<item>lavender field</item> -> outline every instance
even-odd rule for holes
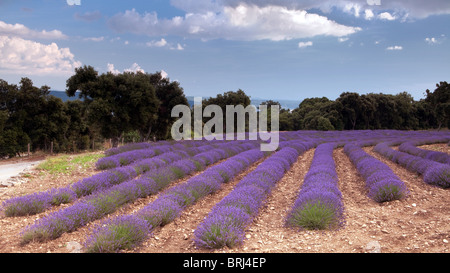
[[[80,252],[257,252],[354,252],[348,248],[351,236],[373,225],[361,238],[357,252],[367,252],[365,246],[371,241],[381,241],[381,236],[393,236],[404,243],[403,248],[386,250],[390,252],[429,252],[406,243],[416,237],[402,236],[408,233],[408,227],[419,226],[414,220],[391,218],[389,214],[401,215],[421,202],[428,205],[412,215],[427,215],[436,219],[442,214],[445,218],[440,220],[448,223],[448,206],[436,205],[448,201],[450,181],[450,133],[446,131],[406,131],[380,130],[376,131],[309,131],[281,132],[279,147],[275,152],[261,152],[259,141],[245,140],[225,141],[162,141],[154,143],[134,143],[107,150],[96,163],[92,175],[67,183],[63,186],[14,195],[2,198],[0,223],[6,235],[2,236],[2,252],[41,252],[43,248],[51,252],[67,252],[66,244],[70,241],[78,242]],[[440,252],[448,252],[448,228],[437,231],[427,230],[427,245]],[[431,224],[429,219],[423,217],[418,220]],[[163,234],[166,246],[160,244]],[[169,247],[169,242],[181,240]],[[272,242],[270,248],[264,240]],[[296,241],[297,236],[307,236]],[[317,244],[323,247],[315,251]],[[377,213],[384,213],[377,219]],[[158,249],[150,246],[160,245]]]

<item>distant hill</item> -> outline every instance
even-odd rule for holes
[[[293,110],[293,109],[298,108],[298,107],[301,102],[299,99],[299,101],[293,100],[279,100],[273,99],[271,100],[276,101],[280,103],[281,104],[281,108]],[[251,99],[251,104],[257,106],[261,105],[261,103],[267,101],[268,99],[257,98],[255,99]],[[190,106],[192,107],[194,103],[194,97],[192,96],[187,96],[187,99]]]
[[[61,98],[63,102],[70,100],[72,101],[75,100],[79,99],[77,93],[75,96],[71,97],[67,96],[66,92],[64,91],[50,90],[50,95],[52,95],[56,97]]]
[[[290,100],[281,100],[271,99],[280,103],[282,108],[292,110],[298,107],[301,102],[302,101]],[[66,92],[64,91],[51,90],[49,94],[62,99],[62,101],[66,101],[71,100],[71,101],[79,99],[78,98],[78,94],[72,97],[67,96]],[[257,106],[261,105],[262,102],[267,101],[267,99],[257,98],[253,99],[251,99],[251,104]],[[186,97],[188,101],[188,102],[191,107],[194,105],[194,97],[192,96],[188,96]]]

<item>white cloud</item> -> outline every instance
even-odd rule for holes
[[[313,42],[311,41],[307,41],[309,42],[299,42],[298,45],[299,48],[303,48],[311,46],[313,46]]]
[[[184,50],[184,47],[180,44],[178,43],[176,48],[172,48],[172,49],[177,50]]]
[[[360,16],[361,10],[370,9],[376,14],[388,11],[395,14],[400,18],[406,15],[410,18],[417,19],[422,19],[430,16],[444,14],[450,14],[450,1],[446,0],[429,0],[425,1],[421,0],[340,0],[304,0],[300,1],[296,0],[219,0],[201,0],[201,2],[208,2],[210,6],[215,3],[220,3],[225,6],[236,6],[243,2],[257,5],[261,7],[269,5],[276,5],[305,10],[318,9],[325,13],[330,13],[336,8],[340,10],[348,12],[355,16]],[[195,0],[185,1],[188,2],[184,5],[185,11],[190,7],[189,3]]]
[[[372,10],[370,9],[366,9],[365,12],[365,18],[366,20],[370,20],[374,18],[375,16]]]
[[[98,42],[104,41],[105,37],[101,36],[102,37],[92,37],[84,38],[85,41],[89,41]]]
[[[161,71],[161,75],[163,79],[166,78],[168,78],[168,73],[166,71],[162,70]]]
[[[138,72],[145,73],[145,72],[137,63],[133,63],[131,67],[127,69],[124,70],[124,72],[132,72],[136,73]]]
[[[349,3],[345,4],[343,9],[344,11],[349,13],[353,13],[355,17],[359,17],[360,16],[361,6],[359,4],[355,3]]]
[[[338,42],[342,43],[343,42],[347,41],[350,39],[347,37],[340,37],[339,39],[338,37]]]
[[[73,73],[75,68],[81,66],[80,62],[75,60],[74,57],[69,48],[59,48],[55,42],[48,45],[29,40],[27,40],[17,37],[0,36],[0,72],[5,73],[27,75],[69,75]]]
[[[387,50],[394,51],[398,51],[403,50],[403,47],[401,46],[397,46],[398,45],[394,46],[391,46],[387,48]]]
[[[195,13],[190,11],[183,17],[178,16],[170,19],[159,19],[155,12],[140,14],[133,9],[114,16],[109,20],[109,26],[118,32],[128,32],[151,36],[175,35],[185,37],[207,40],[212,39],[245,40],[271,40],[276,41],[312,37],[320,35],[325,35],[341,37],[352,34],[361,30],[360,28],[342,25],[323,16],[302,10],[275,5],[260,7],[254,4],[241,4],[234,6],[224,6],[219,12],[205,11]]]
[[[434,37],[430,38],[426,38],[425,40],[428,44],[432,45],[433,44],[437,44],[438,42],[439,41],[435,38]]]
[[[116,69],[115,70],[114,64],[108,63],[107,66],[107,72],[109,72],[113,74],[120,74],[120,71]]]
[[[382,20],[386,20],[391,21],[396,19],[396,17],[392,15],[388,12],[384,12],[380,14],[379,13],[378,18]]]
[[[159,41],[154,41],[148,42],[145,44],[149,47],[163,47],[167,45],[167,41],[163,38]]]
[[[446,36],[443,34],[439,36],[439,38],[432,37],[430,38],[427,37],[425,40],[425,42],[426,42],[430,45],[434,45],[441,44],[446,40]]]
[[[17,24],[10,24],[0,21],[0,35],[3,36],[19,37],[27,39],[65,39],[68,37],[61,32],[62,31],[56,30],[48,31],[44,30],[40,31],[32,30],[21,24],[15,23]]]
[[[175,47],[173,44],[169,43],[163,38],[162,39],[158,41],[152,40],[154,41],[148,42],[147,41],[146,46],[151,47],[158,47],[163,48],[161,47],[166,47],[172,50],[184,50],[184,47],[180,44],[178,43]]]
[[[146,72],[136,63],[133,63],[130,68],[127,68],[122,71],[125,72],[130,72],[135,73],[139,72],[144,73]],[[107,66],[107,72],[109,72],[115,74],[119,74],[122,72],[115,68],[114,64],[108,63]]]

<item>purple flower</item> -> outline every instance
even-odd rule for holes
[[[98,217],[98,213],[95,207],[90,204],[81,202],[74,205],[58,211],[38,220],[36,223],[28,227],[21,233],[22,237],[22,243],[27,243],[33,241],[45,242],[46,241],[55,239],[59,237],[64,233],[73,231],[79,227],[89,222]]]
[[[42,192],[36,193],[29,195],[17,197],[7,200],[2,204],[2,209],[7,217],[11,217],[20,216],[33,215],[42,212],[51,206],[52,197],[48,191],[46,192]]]
[[[147,206],[140,210],[136,213],[136,217],[137,217],[146,221],[148,226],[152,228],[155,228],[159,226],[163,226],[173,221],[182,211],[182,207],[179,205],[180,201],[178,201],[179,197],[173,196],[166,196],[168,197],[159,198]]]
[[[347,144],[344,149],[361,175],[365,179],[368,190],[368,197],[377,202],[383,202],[402,199],[407,196],[409,192],[406,186],[392,171],[389,166],[367,154],[358,146],[351,144]],[[381,149],[386,149],[385,144],[378,146],[383,148]],[[405,156],[403,160],[408,160]],[[392,158],[400,158],[395,156]]]
[[[105,221],[97,226],[93,231],[92,234],[85,243],[86,252],[103,253],[112,253],[117,252],[122,249],[131,249],[144,241],[148,237],[150,229],[146,221],[141,219],[141,218],[130,215],[124,215],[126,216],[121,216]]]
[[[319,189],[313,189],[301,193],[295,203],[287,218],[286,224],[291,227],[294,227],[302,229],[326,229],[339,227],[343,225],[344,213],[344,207],[341,198],[330,192]]]
[[[344,208],[342,200],[342,195],[337,185],[338,180],[333,157],[333,151],[336,145],[332,143],[327,143],[317,146],[310,168],[304,179],[304,182],[297,198],[286,219],[287,226],[303,229],[323,229],[341,227],[344,221]]]
[[[444,164],[436,163],[427,170],[424,175],[424,180],[426,183],[444,188],[446,188],[450,187],[450,166],[446,164]]]
[[[197,228],[194,233],[195,239],[195,244],[200,247],[211,248],[221,248],[225,246],[233,247],[241,243],[244,238],[243,223],[248,223],[250,218],[248,214],[235,207],[221,207],[216,209],[214,214],[210,214]]]
[[[408,190],[403,182],[397,179],[384,179],[371,185],[369,191],[368,196],[377,202],[381,203],[394,200],[399,200],[403,198],[408,194]]]

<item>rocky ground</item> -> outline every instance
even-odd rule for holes
[[[346,211],[346,224],[341,230],[325,231],[298,231],[284,227],[285,216],[296,198],[315,151],[309,151],[299,157],[297,161],[272,191],[260,213],[246,231],[246,239],[242,245],[234,249],[209,250],[196,248],[193,242],[193,232],[215,204],[230,192],[244,175],[254,169],[259,162],[250,167],[247,171],[225,185],[221,191],[207,197],[185,210],[183,214],[173,222],[161,228],[155,230],[151,237],[140,246],[129,252],[136,253],[314,253],[365,253],[370,252],[393,253],[450,253],[450,209],[449,205],[450,191],[430,186],[424,183],[422,177],[386,160],[367,147],[367,152],[389,165],[392,169],[406,184],[411,194],[404,200],[379,204],[371,200],[367,196],[363,180],[341,148],[335,150],[334,155],[341,190]],[[92,227],[104,220],[99,220],[50,242],[44,243],[31,243],[24,246],[20,246],[20,233],[24,228],[45,215],[62,208],[58,207],[38,215],[10,218],[0,214],[0,253],[58,253],[83,252],[82,247]],[[69,174],[51,174],[40,171],[32,171],[23,179],[27,182],[0,189],[0,203],[13,197],[63,186],[95,173],[94,167],[72,170]],[[111,217],[125,213],[133,213],[153,200],[158,196],[151,196],[128,205],[116,212]],[[448,145],[429,145],[424,148],[450,152]],[[174,183],[181,183],[186,179]]]

